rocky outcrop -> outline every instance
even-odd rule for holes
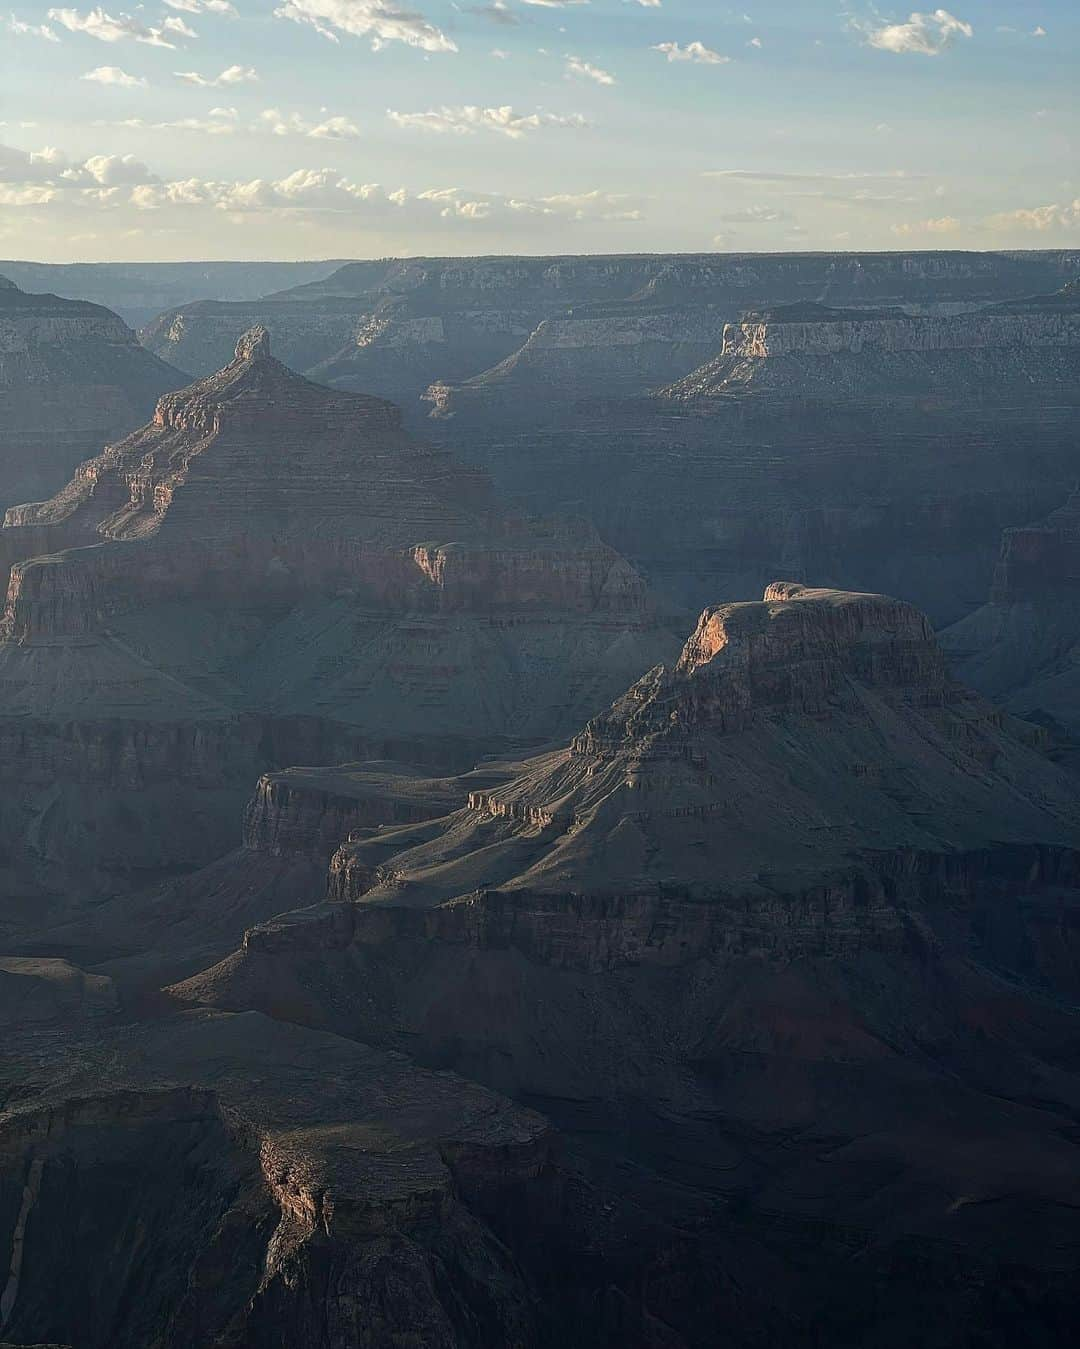
[[[957,1287],[1022,1279],[1041,1325],[1062,1324],[1078,1250],[1073,1205],[1076,1143],[1062,1134],[1078,1093],[1068,1056],[1080,967],[1080,796],[1074,780],[1044,756],[1038,731],[1008,718],[951,680],[925,617],[897,600],[776,583],[761,601],[707,609],[675,666],[654,670],[564,747],[533,760],[506,782],[474,788],[467,805],[441,819],[376,830],[343,844],[331,862],[329,900],[252,928],[231,958],[172,989],[174,999],[244,1008],[400,1048],[540,1105],[638,1207],[624,1232],[626,1259],[647,1264],[637,1224],[644,1214],[693,1219],[696,1249],[715,1222],[739,1233],[726,1264],[746,1297],[772,1296],[772,1316],[844,1345],[879,1337],[882,1301],[941,1318]],[[999,1316],[980,1293],[964,1298],[963,1331],[1003,1345]],[[707,1345],[716,1327],[704,1304],[681,1317],[674,1345]],[[809,1287],[760,1263],[765,1246],[784,1269],[805,1260]],[[861,1308],[856,1338],[840,1322],[853,1302]],[[839,1258],[854,1242],[860,1261]]]
[[[1073,381],[1080,358],[1080,302],[1047,302],[1039,300],[946,317],[907,316],[900,312],[853,312],[806,304],[748,316],[725,328],[719,357],[664,391],[663,396],[682,402],[751,394],[785,399],[896,398],[934,395],[950,399],[975,394],[998,400],[1037,384],[1049,388]]]
[[[54,1036],[47,1074],[30,1058],[4,1076],[5,1094],[18,1096],[0,1122],[0,1238],[12,1254],[0,1308],[4,1334],[24,1343],[46,1336],[94,1349],[229,1343],[268,1349],[304,1349],[329,1342],[356,1349],[407,1340],[451,1347],[499,1342],[536,1343],[544,1319],[525,1268],[535,1253],[499,1238],[485,1220],[489,1208],[509,1210],[534,1188],[558,1199],[550,1168],[551,1130],[543,1119],[449,1075],[418,1072],[403,1059],[253,1018],[195,1016],[137,1028],[97,1026],[94,1035]],[[25,1033],[20,1047],[31,1056],[43,1046]]]
[[[8,281],[0,292],[0,506],[48,495],[59,488],[81,460],[98,451],[104,442],[123,436],[146,419],[161,393],[184,382],[182,374],[140,347],[133,333],[115,314],[99,306],[46,294],[27,294]]]
[[[203,796],[194,831],[178,820],[170,833],[198,865],[234,846],[240,806],[260,770],[353,757],[390,757],[458,773],[482,755],[557,735],[669,649],[669,637],[638,574],[585,524],[509,517],[497,507],[486,475],[406,436],[396,407],[379,399],[329,390],[296,376],[272,356],[265,328],[244,335],[230,364],[217,375],[160,399],[152,422],[85,463],[56,497],[10,511],[0,544],[10,566],[0,637],[0,687],[5,695],[0,741],[15,757],[0,760],[0,778],[17,774],[32,784],[55,773],[60,799],[49,799],[47,830],[35,792],[11,805],[29,816],[11,832],[31,840],[71,835],[64,857],[88,847],[102,861],[126,850],[143,877],[142,850],[104,828],[94,844],[86,811],[60,784],[96,782],[108,791],[136,792],[157,783],[173,802],[211,783],[224,814],[207,830]],[[88,857],[70,894],[101,871]],[[149,843],[156,829],[149,818],[131,832]]]

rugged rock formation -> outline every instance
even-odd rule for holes
[[[1005,530],[989,601],[943,633],[943,642],[961,677],[1023,715],[1053,724],[1072,741],[1080,732],[1080,494],[1072,493],[1067,502],[1039,524]]]
[[[485,381],[475,381],[465,403],[452,388],[441,391],[431,433],[448,446],[467,445],[470,458],[487,466],[502,489],[535,509],[581,511],[673,601],[697,607],[715,592],[752,596],[778,571],[840,586],[902,594],[926,609],[939,626],[958,620],[986,595],[1002,530],[1047,513],[1073,485],[1075,438],[1080,421],[1075,378],[1080,357],[1077,296],[1068,291],[949,318],[908,316],[899,311],[837,311],[806,303],[728,327],[724,354],[652,398],[602,400],[600,380],[590,404],[580,400],[572,414],[552,398],[532,428],[521,423],[538,398],[522,398],[513,416],[483,416]]]
[[[163,313],[143,334],[151,350],[198,376],[222,365],[240,332],[258,321],[272,326],[287,362],[335,385],[378,393],[410,407],[431,383],[456,384],[489,370],[521,349],[510,370],[523,388],[539,379],[556,386],[570,346],[584,353],[596,385],[589,393],[603,397],[620,391],[634,373],[645,389],[686,372],[717,347],[721,325],[749,307],[804,300],[841,304],[960,308],[1051,290],[1077,273],[1079,255],[1062,252],[1033,254],[734,255],[441,259],[407,259],[348,264],[324,279],[244,305],[201,303]],[[670,327],[711,332],[709,350],[702,350],[703,336],[673,343]],[[490,392],[497,400],[510,372],[499,371]]]
[[[9,856],[16,885],[39,873],[60,888],[79,854],[78,885],[148,877],[234,847],[239,808],[259,770],[285,764],[386,756],[461,772],[482,754],[559,735],[670,648],[638,575],[585,525],[512,519],[497,509],[485,475],[406,437],[396,407],[377,399],[330,391],[294,375],[270,354],[265,329],[242,337],[233,362],[215,376],[160,399],[153,422],[86,463],[54,499],[9,510],[0,545],[11,572],[0,631],[0,773],[23,788],[0,808],[7,837],[28,837],[30,849]],[[108,790],[87,800],[89,782]]]
[[[488,1222],[489,1210],[505,1215],[559,1194],[551,1166],[551,1129],[542,1118],[450,1075],[418,1072],[405,1059],[253,1017],[193,1015],[136,1027],[114,1023],[72,1028],[63,1040],[21,1032],[18,1059],[6,1054],[2,1083],[8,1104],[0,1123],[0,1233],[11,1262],[0,1300],[1,1333],[22,1344],[45,1336],[87,1349],[180,1349],[211,1344],[280,1349],[420,1343],[449,1349],[498,1343],[537,1344],[548,1319],[524,1264],[535,1256],[507,1223],[498,1234]]]
[[[160,394],[183,383],[183,375],[139,346],[133,332],[113,313],[101,307],[48,294],[27,294],[0,276],[0,504],[4,505],[48,495],[60,488],[80,461],[101,449],[102,443],[125,435],[146,419]]]
[[[1080,1092],[1069,1058],[1080,979],[1080,787],[1042,754],[1038,730],[1012,721],[949,679],[926,619],[896,600],[773,585],[763,601],[707,609],[675,668],[654,670],[570,743],[441,820],[383,829],[342,846],[330,866],[330,901],[251,929],[235,956],[173,990],[179,1000],[246,1008],[376,1041],[513,1092],[549,1113],[639,1210],[626,1233],[628,1259],[645,1259],[638,1222],[660,1211],[695,1228],[695,1249],[732,1223],[742,1242],[727,1268],[748,1298],[775,1298],[766,1344],[783,1343],[796,1324],[822,1344],[885,1344],[917,1323],[941,1326],[930,1342],[1005,1345],[1021,1320],[1052,1345],[1076,1307],[1068,1285],[1080,1263],[1071,1118]],[[716,1331],[704,1300],[665,1344],[707,1345]],[[770,1275],[764,1249],[808,1280]]]
[[[424,394],[435,418],[460,417],[471,423],[496,420],[500,428],[534,424],[566,416],[568,409],[600,399],[631,398],[692,368],[717,349],[724,325],[715,306],[698,309],[670,309],[640,313],[614,311],[605,315],[576,315],[542,321],[520,348],[500,364],[456,386],[445,382],[431,385]]]
[[[950,399],[973,395],[998,399],[1034,385],[1050,388],[1073,381],[1080,366],[1080,295],[1063,292],[1061,304],[1054,297],[946,317],[909,316],[892,311],[845,311],[814,304],[797,305],[762,314],[751,314],[725,328],[719,357],[667,389],[662,395],[680,401],[738,396],[750,391],[783,399],[944,397]]]

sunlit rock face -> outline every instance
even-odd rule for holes
[[[0,278],[0,435],[0,506],[38,498],[59,490],[79,461],[99,451],[103,443],[126,435],[148,417],[160,393],[183,383],[183,375],[139,346],[134,333],[113,313],[99,306],[49,295],[26,294],[5,278]]]

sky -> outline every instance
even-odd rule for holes
[[[764,251],[1080,247],[1080,0],[951,0],[948,10],[829,0],[749,0],[746,11],[707,0],[239,0],[152,0],[129,8],[17,1],[0,19],[0,256],[56,261],[371,257],[428,254]]]

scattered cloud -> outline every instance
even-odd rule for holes
[[[316,123],[310,122],[297,113],[285,114],[276,109],[266,109],[260,114],[257,126],[277,136],[301,136],[318,140],[334,140],[355,139],[361,135],[360,128],[345,116],[333,116]]]
[[[399,225],[405,219],[418,226],[439,221],[458,222],[464,226],[482,222],[505,223],[517,220],[550,220],[553,224],[573,222],[638,222],[642,212],[630,197],[597,189],[585,192],[521,197],[500,193],[471,191],[460,187],[431,187],[417,192],[356,181],[334,168],[304,168],[280,178],[254,178],[247,180],[185,179],[163,180],[133,156],[97,155],[76,163],[53,147],[31,154],[0,145],[0,204],[38,207],[66,202],[78,208],[127,209],[149,214],[184,208],[203,208],[241,219],[266,213],[361,215]],[[236,121],[235,109],[217,109],[223,122]]]
[[[971,24],[958,18],[940,7],[931,13],[912,12],[906,22],[883,23],[879,20],[853,20],[853,27],[861,33],[869,46],[895,54],[915,54],[937,56],[947,49],[957,38],[973,38],[974,30]]]
[[[535,7],[558,9],[588,4],[591,0],[521,0],[524,4]]]
[[[388,110],[386,115],[396,126],[421,129],[442,134],[470,134],[484,130],[497,132],[514,139],[520,139],[528,133],[545,127],[580,128],[588,125],[585,119],[578,114],[564,115],[540,112],[530,114],[516,113],[510,105],[495,107],[467,106],[443,107],[425,112],[410,113]]]
[[[995,231],[1012,231],[1019,230],[1041,232],[1056,230],[1072,230],[1080,227],[1080,197],[1070,202],[1051,204],[1033,208],[1024,208],[992,215],[985,222],[986,226]]]
[[[954,217],[945,216],[914,222],[892,225],[891,232],[898,237],[909,237],[923,235],[936,235],[954,233],[961,229],[961,222]]]
[[[459,49],[450,38],[421,14],[411,10],[398,8],[391,0],[288,0],[273,12],[277,17],[313,27],[319,34],[333,42],[340,42],[339,33],[369,38],[373,50],[379,50],[392,42],[398,42],[430,52],[455,52]]]
[[[115,66],[101,66],[82,74],[80,80],[107,85],[128,88],[145,88],[149,86],[146,78],[134,76]]]
[[[565,68],[567,76],[587,79],[604,86],[613,86],[616,82],[615,77],[607,71],[576,56],[567,55]]]
[[[60,40],[54,30],[46,24],[32,24],[18,19],[15,15],[10,15],[7,27],[14,34],[20,36],[32,36],[56,43]]]
[[[175,47],[176,43],[168,39],[166,33],[186,40],[198,36],[181,18],[166,17],[160,27],[148,27],[132,15],[125,14],[111,15],[99,6],[84,14],[73,8],[50,8],[47,18],[73,33],[80,33],[108,44],[128,40],[147,45],[169,48]]]
[[[205,118],[189,117],[171,121],[149,122],[139,118],[132,118],[117,122],[98,122],[93,125],[99,126],[117,126],[134,130],[194,132],[211,135],[231,135],[239,129],[239,114],[237,109],[233,108],[216,107],[211,109]]]
[[[182,72],[174,72],[176,78],[193,85],[205,88],[234,86],[240,84],[257,82],[259,78],[256,68],[234,65],[225,69],[216,77],[206,77],[194,71]]]
[[[1039,25],[1033,30],[1030,35],[1035,38],[1044,38],[1048,36],[1046,29]]]
[[[237,17],[237,12],[233,4],[226,0],[164,0],[165,5],[175,10],[196,14],[205,13]]]
[[[676,42],[668,42],[657,44],[652,49],[664,54],[669,62],[685,62],[716,65],[729,63],[732,59],[709,48],[699,41],[691,41],[685,47]]]

